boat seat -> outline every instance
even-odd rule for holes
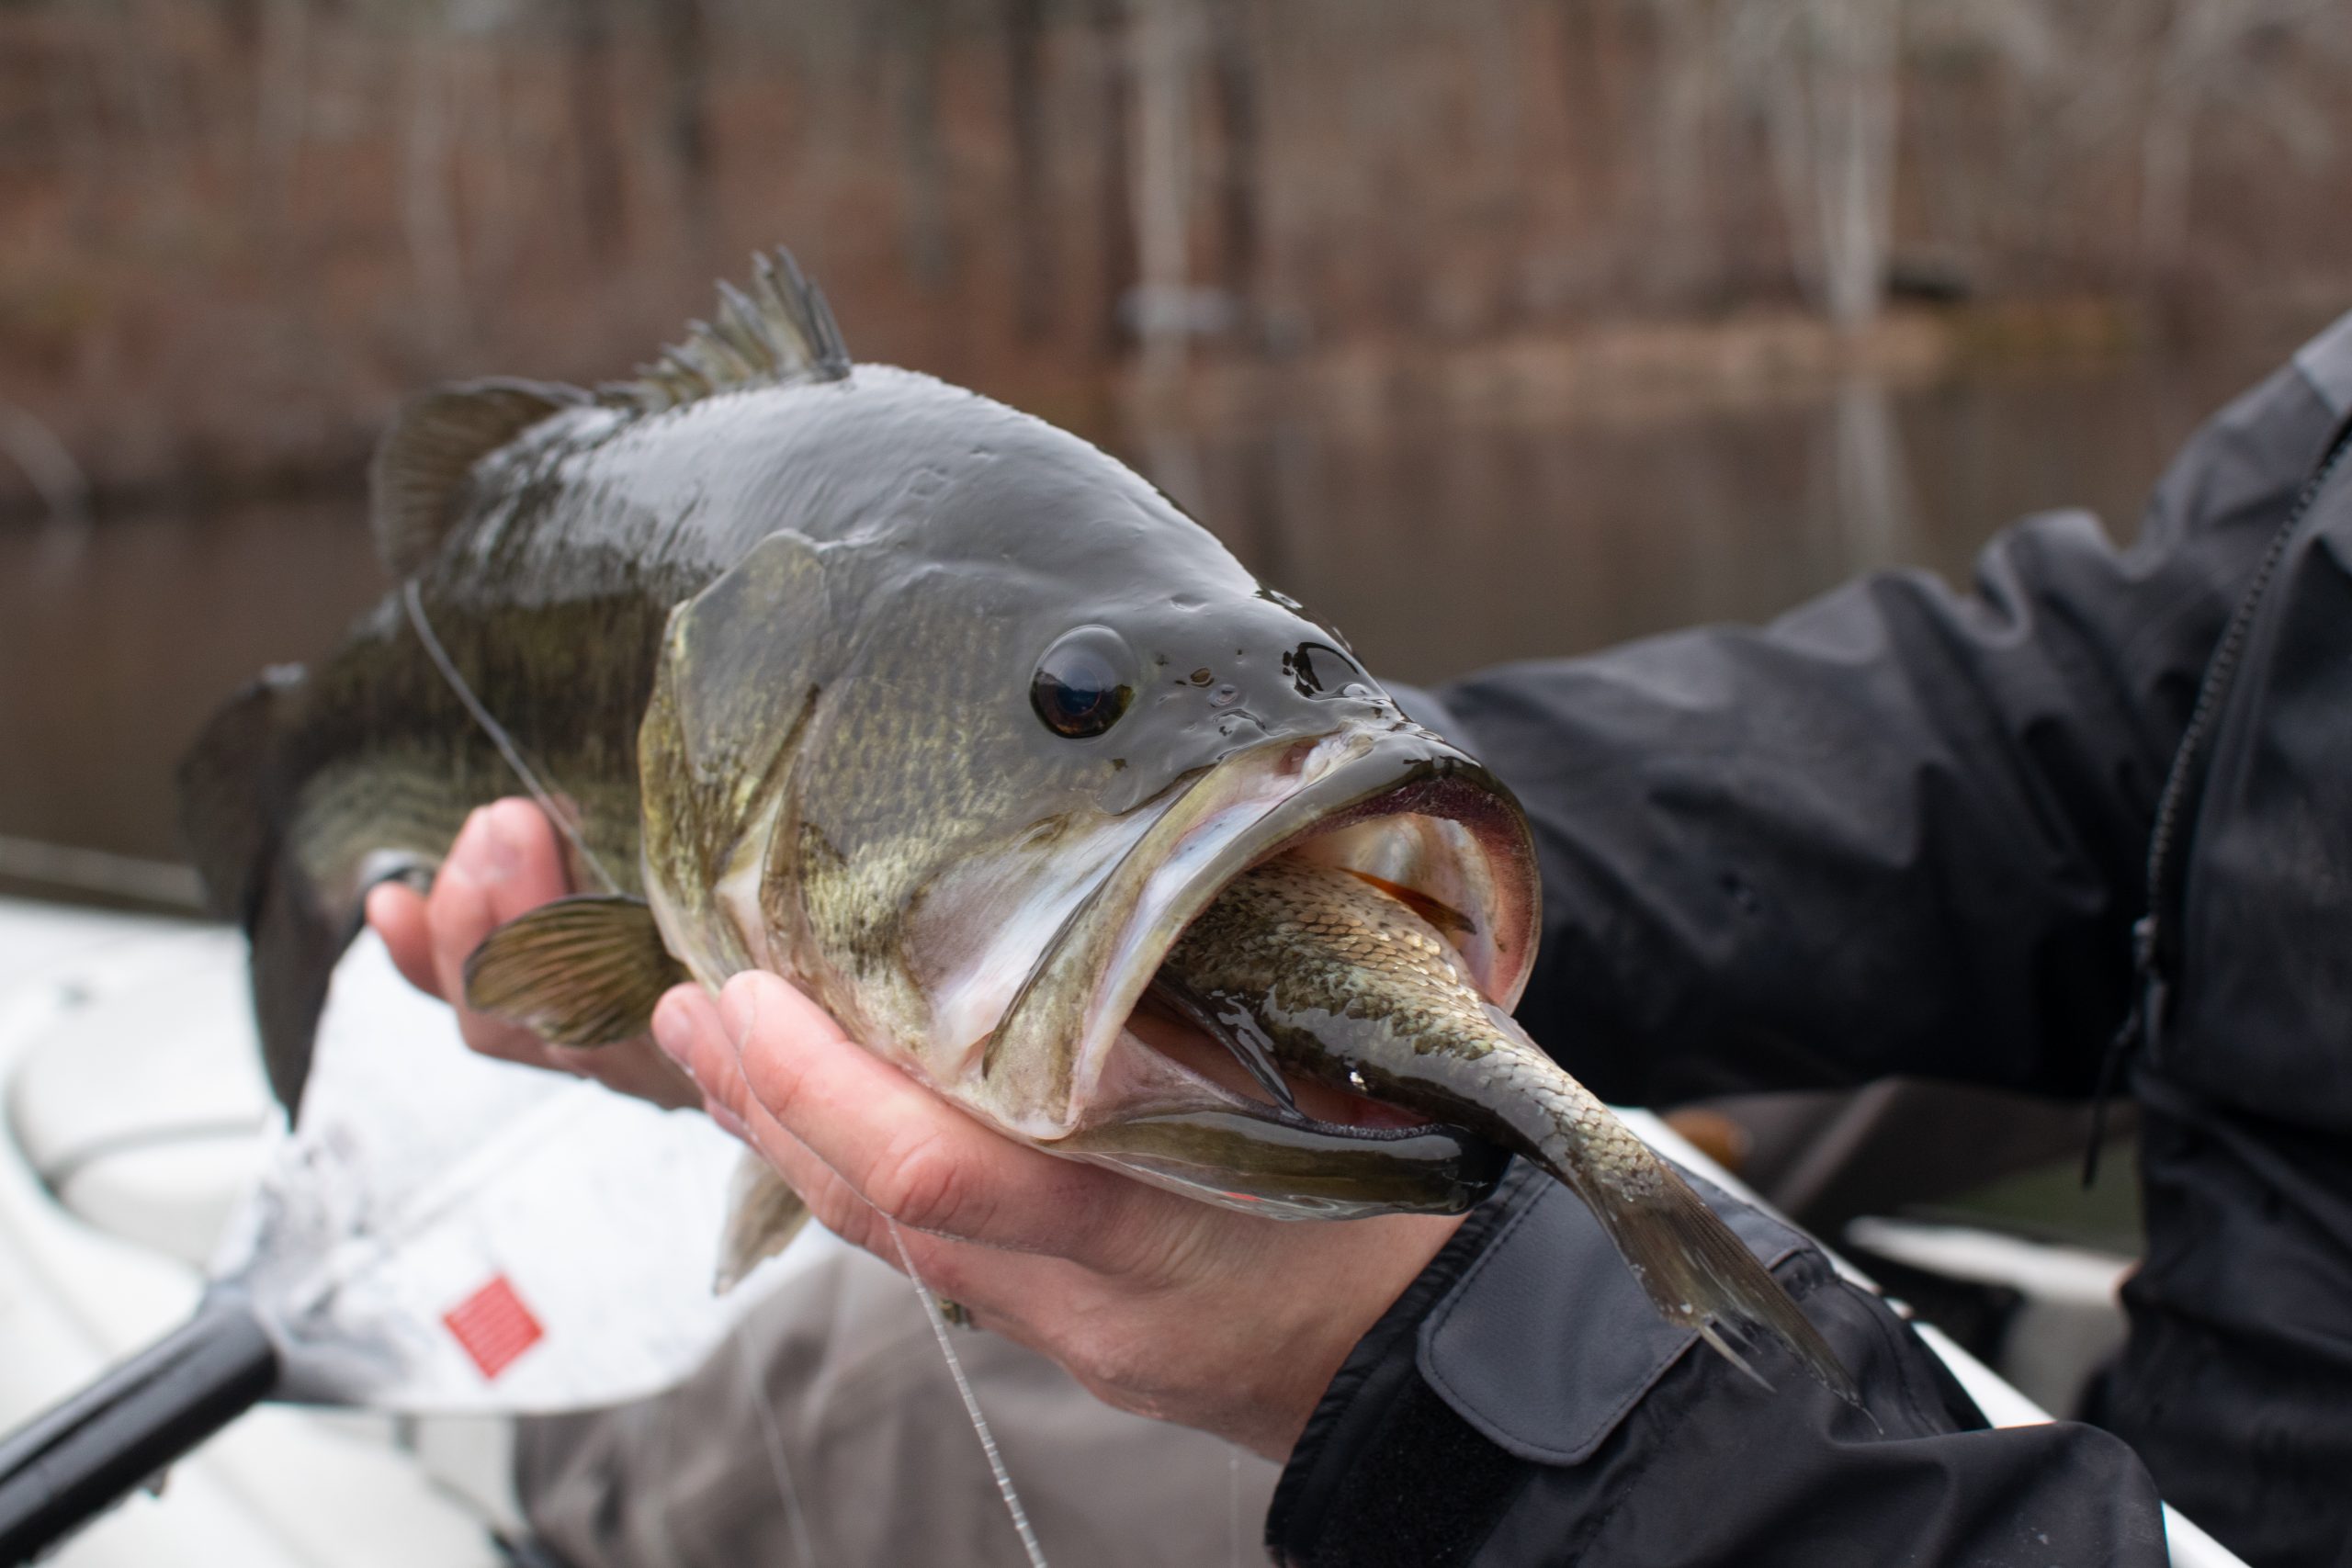
[[[201,1267],[254,1178],[266,1133],[279,1114],[262,1074],[239,940],[220,931],[190,935],[220,939],[147,947],[98,984],[62,983],[56,1017],[27,1048],[6,1087],[7,1131],[64,1209],[96,1228]]]

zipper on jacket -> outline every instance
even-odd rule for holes
[[[2164,1024],[2177,953],[2178,934],[2173,919],[2186,904],[2181,841],[2210,769],[2209,750],[2240,667],[2255,617],[2298,529],[2352,447],[2352,421],[2341,424],[2272,538],[2207,666],[2188,726],[2173,758],[2159,801],[2146,863],[2147,908],[2133,927],[2134,979],[2131,1010],[2106,1047],[2092,1098],[2092,1120],[2081,1179],[2086,1189],[2094,1182],[2104,1136],[2108,1104],[2119,1089],[2132,1055],[2152,1043]]]

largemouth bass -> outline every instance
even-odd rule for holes
[[[1662,1312],[1731,1353],[1719,1325],[1759,1327],[1841,1390],[1837,1359],[1774,1281],[1685,1186],[1509,1020],[1535,955],[1538,881],[1530,828],[1508,791],[1468,754],[1408,718],[1329,627],[1253,580],[1213,537],[1131,470],[1066,432],[926,376],[850,361],[821,298],[782,254],[637,379],[592,391],[519,381],[482,381],[427,394],[399,417],[372,469],[373,526],[398,587],[318,671],[272,671],[217,717],[183,769],[185,822],[216,909],[251,932],[256,1009],[274,1088],[298,1101],[330,972],[376,880],[428,879],[470,807],[529,784],[559,818],[585,893],[494,931],[468,967],[469,1000],[571,1045],[640,1033],[663,988],[763,967],[808,991],[860,1042],[1008,1135],[1209,1201],[1286,1218],[1464,1210],[1492,1188],[1508,1149],[1542,1164],[1599,1214]],[[733,1269],[780,1244],[803,1211],[766,1176],[729,1236]],[[1170,1040],[1166,1017],[1197,1025],[1209,1055]]]

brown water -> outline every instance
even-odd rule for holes
[[[1860,384],[1810,404],[1617,422],[1465,425],[1400,414],[1385,428],[1327,428],[1302,412],[1240,434],[1136,433],[1116,445],[1203,515],[1257,571],[1343,628],[1375,672],[1424,682],[1507,659],[1562,654],[1697,621],[1765,618],[1864,568],[1916,564],[1955,575],[2002,522],[2036,508],[2084,504],[2127,536],[2160,465],[2201,416],[2251,378],[2247,368],[2147,364],[1977,378],[1891,395]],[[353,615],[383,592],[356,493],[346,503],[256,504],[212,513],[111,518],[83,528],[0,524],[0,834],[162,858],[176,856],[171,783],[174,762],[213,705],[265,664],[321,656]]]

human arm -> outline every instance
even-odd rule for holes
[[[2136,545],[2119,551],[2084,513],[2035,517],[2005,533],[1982,557],[1975,593],[1962,596],[1922,573],[1864,578],[1761,629],[1710,627],[1564,660],[1503,667],[1441,689],[1425,718],[1476,752],[1517,790],[1535,826],[1544,869],[1546,929],[1521,1021],[1604,1098],[1653,1103],[1740,1089],[1845,1085],[1899,1072],[2059,1094],[2087,1094],[2132,986],[2131,924],[2144,908],[2143,862],[2156,798],[2212,646],[2335,422],[2303,370],[2290,365],[2219,415],[2188,446],[2157,490]]]
[[[1858,1377],[1877,1428],[1771,1350],[1756,1348],[1769,1393],[1659,1319],[1582,1205],[1552,1181],[1523,1171],[1465,1223],[1415,1218],[1286,1224],[1215,1209],[1003,1141],[850,1043],[823,1013],[774,976],[742,975],[716,1000],[683,987],[656,1014],[659,1039],[691,1066],[721,1121],[738,1129],[808,1197],[820,1221],[897,1267],[901,1237],[923,1282],[966,1305],[981,1325],[1041,1349],[1111,1404],[1213,1430],[1289,1463],[1269,1529],[1283,1562],[1302,1565],[1893,1562],[2098,1562],[2152,1568],[2165,1560],[2154,1490],[2128,1450],[2107,1435],[2073,1425],[1991,1433],[1917,1339],[1873,1295],[1835,1279],[1819,1252],[1756,1210],[1708,1194],[1803,1303]]]

